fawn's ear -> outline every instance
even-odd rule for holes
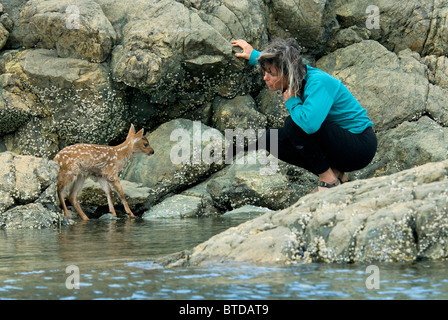
[[[139,132],[138,131],[136,135],[142,137],[143,137],[144,133],[144,129],[141,129]]]
[[[135,129],[133,124],[132,123],[127,136],[128,137],[132,136],[130,135],[135,135]]]

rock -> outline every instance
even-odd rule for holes
[[[108,221],[118,220],[118,217],[113,216],[113,214],[112,213],[109,213],[101,215],[98,219],[100,221],[105,221],[110,222]]]
[[[245,205],[241,207],[227,212],[222,215],[223,218],[235,220],[240,220],[244,221],[249,220],[264,214],[268,212],[271,212],[273,210],[267,208],[250,205]]]
[[[424,64],[428,66],[428,74],[430,82],[436,85],[440,86],[444,88],[448,88],[448,58],[444,56],[439,57],[432,55],[426,56],[421,59]]]
[[[365,168],[352,174],[354,178],[368,178],[374,176],[379,176],[388,175],[430,162],[438,162],[447,159],[448,155],[448,128],[442,127],[428,117],[424,116],[415,122],[404,122],[395,128],[379,134],[378,137],[378,151],[371,163]]]
[[[15,207],[0,215],[0,227],[7,229],[33,229],[52,228],[60,224],[62,218],[58,212],[50,211],[40,203],[30,203],[25,205]]]
[[[247,204],[251,204],[276,209],[291,202],[295,195],[293,189],[289,188],[287,178],[280,173],[272,175],[261,175],[259,171],[260,166],[254,166],[251,168],[239,168],[233,172],[231,171],[226,175],[212,179],[207,185],[207,190],[210,194],[217,207],[226,210],[240,207]]]
[[[280,264],[319,262],[345,262],[360,263],[414,261],[420,259],[445,259],[448,252],[448,245],[444,239],[448,236],[448,220],[445,213],[448,203],[448,160],[427,164],[388,176],[350,182],[333,189],[304,196],[292,206],[280,211],[267,213],[215,236],[191,250],[185,251],[178,255],[177,261],[168,261],[169,264],[194,266],[233,261]]]
[[[425,66],[419,61],[420,57],[409,51],[403,51],[397,56],[375,41],[367,40],[336,51],[324,57],[317,61],[317,67],[340,79],[349,89],[366,110],[374,125],[375,130],[380,131],[393,128],[404,121],[416,120],[425,113],[426,100],[428,93],[428,82]]]
[[[289,113],[285,106],[283,97],[278,92],[274,92],[267,89],[263,89],[260,93],[255,99],[257,108],[260,112],[266,116],[266,128],[279,128],[284,126],[284,122],[287,117]]]
[[[278,0],[271,3],[270,13],[271,15],[269,29],[270,33],[278,37],[295,37],[301,45],[315,54],[322,54],[325,50],[325,45],[331,35],[333,30],[337,25],[337,23],[332,4],[326,0],[319,0],[315,1],[311,0],[299,1]]]
[[[197,198],[201,199],[201,207],[198,213],[202,217],[209,217],[220,216],[222,213],[216,206],[211,196],[207,190],[207,186],[208,180],[212,178],[216,174],[212,174],[210,178],[205,181],[198,184],[181,192],[180,194],[186,196]]]
[[[9,31],[6,29],[2,23],[0,23],[0,50],[4,47],[8,39],[9,35]]]
[[[123,38],[122,43],[113,50],[111,66],[115,80],[143,91],[156,103],[171,104],[177,100],[182,100],[184,105],[190,104],[197,105],[198,101],[205,102],[217,93],[226,97],[232,97],[250,86],[250,82],[238,75],[248,64],[235,57],[230,41],[237,38],[246,38],[256,46],[267,39],[263,10],[259,2],[254,0],[232,1],[175,1],[169,0],[150,2],[140,0],[135,2],[131,8],[127,8],[126,23],[122,30]]]
[[[20,76],[21,71],[13,61],[16,61],[17,52],[7,52],[0,57],[0,135],[2,136],[15,131],[27,122],[32,116],[30,105],[39,104],[36,97],[31,94],[22,93],[24,86]]]
[[[214,110],[213,121],[214,126],[224,134],[226,129],[233,130],[239,129],[243,130],[250,129],[265,129],[267,124],[266,116],[257,111],[254,99],[250,95],[238,96],[232,99],[228,99],[217,97],[214,102],[213,106]]]
[[[14,196],[15,182],[15,175],[14,154],[7,152],[2,152],[0,155],[0,164],[1,162],[0,171],[0,176],[1,180],[0,189],[0,212],[4,212],[13,205],[15,201]]]
[[[59,151],[60,145],[64,146],[80,142],[88,143],[107,144],[123,132],[127,125],[123,118],[126,111],[121,92],[115,88],[109,77],[109,70],[106,64],[95,64],[84,60],[69,58],[59,58],[54,51],[43,49],[36,49],[14,52],[4,57],[0,64],[4,73],[0,78],[0,85],[3,95],[3,102],[0,98],[0,113],[6,115],[0,122],[0,134],[13,133],[5,137],[5,143],[9,151],[37,156],[45,156],[51,158]]]
[[[101,206],[106,206],[108,205],[106,196],[100,184],[88,177],[85,182],[83,187],[78,197],[81,205],[94,207]],[[134,206],[143,205],[145,204],[150,194],[150,189],[141,185],[124,180],[120,180],[120,183],[124,191],[127,202],[132,210]],[[113,203],[116,208],[123,205],[117,193],[113,190],[111,193]]]
[[[312,190],[316,183],[316,177],[306,171],[280,161],[271,156],[267,160],[262,157],[262,150],[258,156],[255,152],[234,159],[224,168],[212,174],[204,181],[184,190],[180,194],[195,203],[201,201],[200,210],[195,213],[201,216],[218,216],[242,207],[254,205],[264,207],[265,210],[284,208],[293,203],[302,195],[306,194]],[[168,195],[162,202],[170,201],[173,196]]]
[[[22,12],[22,18],[17,26],[20,31],[23,45],[27,48],[36,48],[55,49],[59,57],[67,58],[68,57],[84,59],[94,62],[104,62],[109,55],[113,47],[116,36],[115,31],[111,24],[102,11],[101,7],[94,1],[90,0],[83,0],[77,1],[75,6],[71,0],[52,0],[48,1],[38,0],[33,0],[28,2]]]
[[[23,220],[23,227],[47,227],[53,223],[59,222],[59,203],[56,197],[56,183],[58,172],[58,167],[56,163],[46,159],[27,156],[16,155],[10,152],[0,153],[0,224],[7,228],[16,228],[20,226]],[[32,217],[35,210],[36,216]]]
[[[370,39],[376,40],[389,49],[397,53],[408,48],[423,55],[434,54],[441,55],[445,55],[448,48],[446,39],[447,27],[448,8],[445,1],[440,1],[435,3],[431,1],[419,1],[415,0],[404,2],[395,3],[385,0],[380,0],[373,2],[367,0],[352,2],[341,0],[333,1],[333,9],[341,26],[345,28],[356,25],[361,27],[367,29],[367,18],[378,20],[378,29],[374,26],[370,27],[371,36]],[[377,12],[374,10],[367,12],[369,5],[375,5]]]
[[[364,40],[368,40],[370,36],[371,32],[367,29],[363,29],[356,26],[350,26],[350,27],[337,31],[334,36],[329,39],[328,45],[331,51],[334,51],[338,49],[347,47],[353,44],[358,43]]]
[[[201,198],[196,197],[192,196],[178,195],[174,195],[159,203],[154,206],[144,213],[142,217],[144,220],[185,218],[201,216],[203,214],[201,213],[202,203]]]
[[[429,115],[438,123],[446,127],[448,126],[448,87],[445,88],[429,84],[429,88],[427,102],[426,110]]]
[[[149,204],[153,204],[169,193],[184,189],[196,183],[220,169],[224,166],[223,138],[221,133],[217,130],[206,126],[200,123],[184,119],[177,119],[164,124],[152,132],[146,135],[155,152],[151,157],[136,157],[130,160],[121,175],[123,179],[141,184],[151,189]],[[215,154],[210,156],[211,151]]]
[[[267,157],[264,149],[256,152],[250,152],[244,155],[240,154],[231,165],[216,173],[205,182],[207,190],[213,201],[215,207],[224,212],[231,210],[236,209],[245,205],[254,205],[264,207],[275,210],[289,206],[297,200],[300,196],[310,192],[316,182],[313,175],[300,169],[295,173],[290,172],[291,166],[271,156]]]
[[[2,24],[4,28],[8,31],[8,33],[12,32],[14,26],[14,22],[9,16],[9,14],[5,13],[4,13],[0,15],[0,24]]]
[[[428,78],[430,82],[426,109],[427,113],[431,115],[432,118],[440,124],[446,126],[448,123],[448,104],[447,100],[448,94],[448,58],[444,56],[439,57],[433,56],[427,56],[422,58],[422,62],[428,67]]]

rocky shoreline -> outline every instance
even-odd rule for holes
[[[187,0],[137,1],[131,6],[117,0],[84,0],[73,3],[68,0],[0,1],[0,228],[47,228],[72,223],[61,217],[55,186],[58,169],[52,158],[64,146],[79,142],[114,145],[122,141],[131,123],[144,130],[156,153],[149,158],[137,157],[130,161],[120,177],[132,210],[144,219],[184,218],[247,213],[261,216],[213,238],[192,250],[166,259],[165,265],[200,264],[212,261],[247,260],[266,263],[395,261],[445,258],[447,190],[446,173],[448,153],[448,47],[446,39],[448,14],[448,1],[410,1],[393,5],[383,0],[372,1],[380,11],[378,29],[367,27],[366,3],[341,1],[264,1],[260,0],[224,1]],[[226,129],[259,130],[280,126],[287,113],[280,95],[266,90],[258,71],[234,55],[230,40],[243,38],[259,49],[274,37],[294,37],[300,42],[307,62],[342,80],[366,109],[375,126],[379,144],[378,151],[372,163],[364,169],[350,174],[348,183],[322,194],[311,194],[317,178],[301,169],[268,157],[261,152],[248,152],[240,163],[215,152],[213,161],[203,161],[207,152],[224,142]],[[97,183],[88,180],[81,194],[81,203],[91,217],[97,218],[107,212],[106,200]],[[173,152],[179,140],[172,132],[183,132],[192,138],[187,142],[190,152],[185,162],[173,163]],[[122,208],[117,198],[115,208]]]
[[[448,218],[447,214],[448,200],[448,161],[431,163],[388,176],[348,182],[333,190],[306,195],[293,205],[283,210],[269,212],[215,236],[191,250],[182,252],[160,259],[159,263],[168,266],[200,266],[213,263],[234,262],[246,262],[284,265],[313,262],[336,263],[402,262],[430,259],[445,260],[448,253]]]

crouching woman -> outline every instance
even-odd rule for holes
[[[290,115],[286,118],[284,127],[278,129],[278,145],[276,149],[278,153],[273,155],[286,162],[303,168],[313,173],[319,177],[318,186],[319,190],[335,187],[340,184],[347,181],[346,173],[364,168],[373,160],[377,147],[377,139],[366,111],[341,81],[318,69],[310,66],[303,62],[299,47],[293,39],[272,41],[262,52],[256,50],[244,40],[237,40],[232,42],[233,46],[241,47],[244,51],[235,56],[247,59],[251,65],[260,65],[264,73],[264,80],[268,88],[273,91],[282,90],[285,103]],[[273,129],[267,131],[265,150],[270,151],[270,135]]]

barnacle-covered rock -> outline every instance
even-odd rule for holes
[[[9,36],[9,32],[8,31],[1,22],[0,25],[0,50],[4,47],[7,41]]]
[[[111,24],[104,14],[101,8],[95,1],[89,0],[80,0],[75,2],[68,0],[33,0],[27,2],[21,14],[22,18],[18,23],[16,27],[21,34],[21,41],[26,48],[36,48],[55,49],[59,57],[70,57],[84,59],[95,62],[103,62],[109,55],[113,47],[116,36],[115,31]]]
[[[246,77],[241,77],[241,73],[248,65],[234,56],[231,40],[243,37],[257,46],[267,41],[265,10],[258,0],[232,1],[180,1],[164,0],[162,1],[136,1],[131,8],[127,8],[124,18],[126,22],[122,29],[122,42],[113,49],[111,66],[115,80],[143,91],[150,96],[153,102],[171,104],[178,99],[185,105],[196,105],[200,102],[209,101],[217,94],[228,97],[232,97],[241,92],[248,91],[251,84]]]
[[[224,134],[226,129],[233,130],[241,129],[242,130],[250,129],[257,130],[266,128],[267,124],[267,117],[257,110],[255,100],[249,95],[244,96],[238,96],[232,99],[228,99],[217,97],[213,104],[214,113],[212,118],[214,126]]]
[[[8,152],[0,153],[0,227],[13,228],[35,228],[48,227],[60,221],[57,207],[59,203],[56,197],[56,183],[58,172],[58,165],[53,161],[42,158],[38,158],[30,156],[23,156]]]
[[[269,212],[261,216],[215,236],[191,250],[183,252],[183,259],[173,264],[204,265],[210,263],[236,261],[283,264],[318,262],[331,263],[339,262],[354,263],[393,262],[413,261],[421,259],[446,259],[448,255],[448,218],[446,213],[448,206],[448,160],[431,163],[388,176],[350,182],[329,190],[310,194],[303,197],[293,205],[281,211]],[[168,265],[174,262],[168,261]]]
[[[55,51],[44,49],[36,49],[12,52],[0,64],[6,72],[0,79],[4,108],[0,98],[0,111],[8,115],[0,121],[0,133],[11,133],[4,138],[8,150],[18,153],[51,158],[58,152],[60,147],[79,142],[103,144],[107,144],[118,136],[127,125],[124,116],[126,110],[122,92],[116,89],[109,76],[109,69],[107,64],[98,64],[79,59],[58,57]]]

